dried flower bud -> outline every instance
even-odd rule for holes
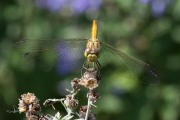
[[[80,84],[79,83],[80,79],[76,78],[72,80],[71,83],[72,88],[77,90],[78,89],[80,88]]]
[[[79,113],[80,117],[81,118],[85,119],[86,114],[87,110],[87,106],[81,106],[80,109]],[[89,108],[88,120],[96,120],[95,114],[93,113],[92,112],[92,107]]]
[[[26,114],[26,118],[27,116],[28,120],[39,120],[39,114],[38,116],[37,111],[27,111]]]
[[[85,118],[87,109],[87,106],[81,106],[79,112],[80,118]],[[91,111],[91,107],[89,110],[89,114]]]
[[[94,68],[90,68],[88,69],[87,70],[81,78],[80,82],[78,83],[81,85],[89,89],[93,89],[97,87],[98,87],[99,81],[99,79],[97,79],[98,74],[97,76],[98,73],[97,70],[93,69]]]
[[[77,99],[73,99],[75,98],[71,96],[73,95],[67,95],[64,101],[65,106],[71,109],[75,109],[78,105],[78,100]]]
[[[19,105],[18,109],[20,113],[23,112],[31,111],[29,112],[36,111],[36,112],[40,111],[41,107],[40,109],[39,99],[32,93],[29,93],[21,95],[21,99],[19,99],[19,104],[17,105]]]
[[[94,90],[90,90],[90,91],[87,95],[88,98],[89,96],[90,100],[91,101],[94,103],[98,100],[99,100],[100,96],[98,92],[96,91],[98,90],[92,89]]]
[[[88,117],[88,120],[96,120],[96,118],[95,114],[91,112]]]

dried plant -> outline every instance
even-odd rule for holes
[[[43,104],[45,107],[50,106],[52,106],[55,110],[54,105],[54,104],[60,102],[64,107],[67,113],[67,115],[65,116],[61,116],[60,112],[57,112],[54,116],[49,114],[48,115],[44,115],[41,110],[40,104],[39,103],[39,99],[32,93],[23,94],[19,100],[19,105],[18,109],[19,113],[25,113],[28,120],[74,120],[75,118],[78,120],[96,120],[96,117],[92,110],[93,107],[97,107],[93,104],[96,103],[98,99],[99,101],[100,96],[96,89],[99,85],[101,77],[100,73],[97,69],[93,68],[87,68],[85,72],[81,77],[82,78],[74,78],[71,82],[71,84],[72,90],[66,90],[70,93],[66,95],[65,98],[57,99],[47,99]],[[81,89],[83,87],[85,87],[88,91],[86,95],[87,97],[87,105],[81,105],[76,97],[78,93]],[[79,112],[78,110],[77,108],[79,108]]]

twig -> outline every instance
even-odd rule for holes
[[[63,102],[64,98],[63,98],[61,99],[60,100],[60,101],[63,106],[68,114],[69,114],[69,110],[67,108],[64,104]]]
[[[85,120],[88,120],[89,111],[91,103],[91,100],[89,96],[88,99],[88,104],[86,113]]]

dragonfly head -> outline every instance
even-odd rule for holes
[[[99,51],[94,50],[86,49],[84,53],[84,55],[87,59],[89,62],[93,62],[97,61],[98,57],[99,59],[99,53],[98,55]]]
[[[98,57],[99,58],[100,44],[98,39],[93,40],[89,39],[91,40],[88,40],[86,49],[84,53],[84,55],[87,59],[89,62],[93,62],[97,61]]]

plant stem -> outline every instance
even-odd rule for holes
[[[88,99],[88,104],[86,113],[85,120],[88,120],[89,111],[91,103],[90,98],[89,96]]]

